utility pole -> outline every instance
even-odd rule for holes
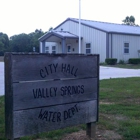
[[[81,52],[81,0],[79,0],[79,55]]]

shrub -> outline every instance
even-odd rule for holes
[[[130,64],[140,64],[140,58],[130,58],[129,61]]]
[[[119,62],[117,63],[121,64],[125,64],[125,61],[123,60],[119,60]]]
[[[115,65],[117,63],[117,59],[115,58],[106,58],[105,61],[108,65]]]
[[[0,51],[0,56],[4,56],[4,52],[2,51]]]

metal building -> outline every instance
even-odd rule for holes
[[[140,27],[138,26],[133,26],[121,24],[117,24],[102,22],[87,20],[85,20],[81,19],[81,53],[84,54],[100,54],[100,62],[104,62],[106,58],[117,58],[118,62],[122,60],[127,62],[129,58],[136,58],[140,57]],[[78,49],[79,35],[78,37],[79,29],[79,19],[72,18],[68,18],[51,31],[47,33],[40,38],[39,37],[40,45],[40,53],[78,53]]]

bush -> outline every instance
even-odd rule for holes
[[[2,51],[0,51],[0,56],[4,56],[4,52]]]
[[[121,64],[125,64],[125,61],[123,60],[119,60],[119,62],[117,63]]]
[[[115,65],[117,63],[117,59],[115,58],[106,58],[105,61],[108,65]]]
[[[130,58],[129,61],[130,64],[140,64],[140,58]]]

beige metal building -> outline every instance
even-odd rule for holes
[[[118,60],[128,61],[129,58],[136,58],[140,57],[139,55],[140,51],[140,27],[138,26],[134,26],[119,24],[108,23],[81,19],[81,53],[84,54],[100,54],[100,62],[104,62],[106,58],[117,58],[118,62],[120,61]],[[72,18],[68,18],[51,31],[47,33],[40,38],[39,37],[40,45],[40,53],[78,53],[79,39],[79,19]]]

